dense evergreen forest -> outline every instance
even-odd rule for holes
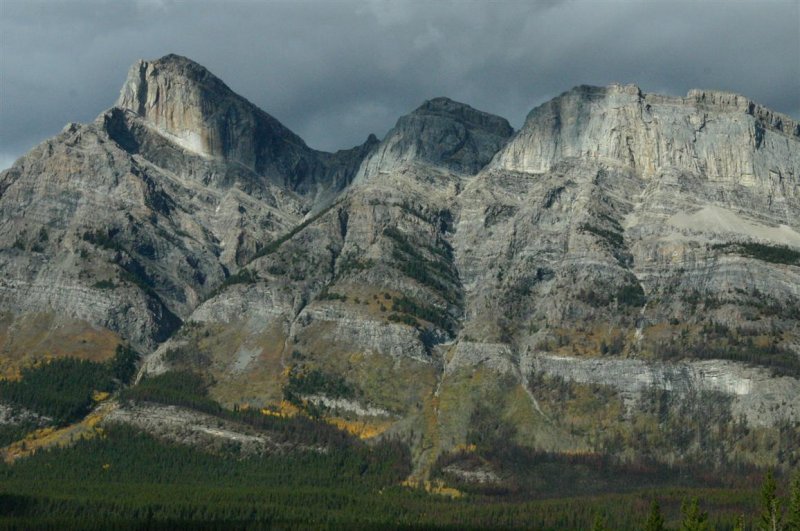
[[[92,406],[92,390],[109,389],[122,404],[149,402],[187,407],[264,432],[285,448],[267,455],[248,455],[235,448],[198,448],[165,441],[123,424],[107,424],[96,437],[80,440],[71,447],[45,450],[11,464],[0,464],[0,529],[208,529],[405,528],[636,529],[769,529],[800,530],[800,473],[776,477],[754,467],[729,470],[671,467],[642,462],[624,464],[602,455],[571,456],[538,452],[514,445],[505,428],[480,411],[475,414],[470,450],[443,456],[434,465],[430,483],[407,485],[412,466],[408,446],[389,438],[370,445],[317,418],[301,415],[285,418],[250,410],[227,410],[208,396],[206,380],[192,372],[173,372],[147,378],[134,387],[123,387],[131,379],[138,355],[121,347],[114,359],[102,364],[72,360],[55,361],[28,369],[19,382],[4,382],[0,388],[2,398],[63,423],[81,416]],[[478,468],[488,463],[504,477],[501,485],[483,486],[459,480],[447,471],[453,466]],[[342,393],[351,391],[312,372],[295,375],[297,391],[333,386]],[[68,382],[61,372],[75,377]]]
[[[116,348],[115,356],[105,363],[101,363],[73,358],[61,358],[39,363],[22,369],[20,380],[0,380],[0,400],[7,403],[26,409],[49,419],[56,425],[62,425],[76,420],[88,413],[93,404],[93,395],[95,391],[110,392],[130,380],[135,372],[139,354],[130,348],[121,345]]]
[[[399,486],[410,471],[408,454],[403,446],[389,442],[370,446],[346,436],[321,438],[325,451],[298,451],[255,457],[208,453],[192,447],[162,441],[125,425],[110,425],[102,437],[79,441],[74,447],[40,452],[13,465],[0,464],[0,527],[8,529],[209,529],[382,528],[415,528],[636,529],[761,529],[764,523],[778,517],[779,529],[800,529],[800,477],[796,475],[791,488],[785,479],[759,475],[725,488],[660,486],[619,493],[566,496],[557,490],[558,498],[473,493],[454,498],[428,493],[424,489]],[[559,475],[571,481],[587,477],[585,466],[552,458],[540,470],[555,484]],[[291,419],[277,419],[273,429],[282,423],[287,434],[300,427]],[[660,527],[649,527],[652,519],[663,522]]]

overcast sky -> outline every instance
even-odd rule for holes
[[[159,0],[58,1],[0,0],[0,169],[9,166],[13,160],[72,121],[87,122],[114,103],[129,66],[138,58],[152,59],[175,52],[203,64],[235,90],[283,122],[317,149],[334,150],[360,144],[370,132],[382,137],[398,118],[431,97],[446,96],[505,117],[518,129],[530,109],[573,86],[581,84],[637,83],[644,91],[683,95],[692,87],[738,92],[781,112],[800,119],[800,0],[644,1],[585,0],[513,1],[373,1],[199,2]]]

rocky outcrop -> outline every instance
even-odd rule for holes
[[[221,159],[227,163],[239,164],[272,183],[305,195],[319,194],[332,187],[337,190],[351,181],[359,162],[375,143],[374,138],[352,151],[333,154],[318,152],[308,147],[303,140],[272,117],[229,89],[223,82],[197,63],[178,55],[169,55],[155,61],[139,61],[131,67],[116,106],[133,113],[142,118],[145,124],[186,150],[204,157]]]
[[[634,169],[646,179],[655,177],[665,169],[672,168],[703,176],[712,181],[752,187],[779,176],[795,181],[797,177],[796,170],[800,161],[794,145],[799,137],[797,125],[787,117],[780,117],[738,95],[706,91],[691,91],[685,99],[644,94],[634,85],[606,87],[578,87],[534,109],[519,133],[493,164],[493,168],[530,173],[541,173],[549,170],[561,160],[572,158],[597,161],[612,161]]]
[[[280,123],[233,92],[207,70],[187,59],[173,55],[154,61],[141,61],[133,66],[116,105],[89,124],[68,124],[61,134],[35,148],[0,175],[0,268],[4,272],[0,285],[0,309],[20,317],[34,313],[50,315],[65,326],[78,318],[89,327],[105,327],[144,352],[168,338],[194,309],[274,239],[290,231],[315,205],[315,197],[324,203],[350,182],[362,158],[376,145],[373,138],[360,147],[332,154],[313,151]]]
[[[365,160],[357,179],[366,180],[380,172],[389,173],[410,162],[429,164],[462,174],[473,175],[485,166],[510,137],[514,131],[505,119],[479,111],[467,105],[445,98],[436,98],[426,102],[410,114],[402,117],[373,154]]]
[[[800,389],[795,378],[777,377],[767,370],[722,360],[688,361],[674,363],[654,362],[632,359],[577,358],[562,356],[540,355],[524,359],[523,366],[527,372],[537,372],[579,383],[608,386],[620,392],[632,408],[636,408],[642,394],[656,389],[670,392],[680,397],[707,392],[716,392],[733,397],[732,413],[736,419],[744,418],[750,426],[767,427],[786,422],[793,423],[800,419]]]
[[[325,447],[317,447],[284,441],[280,434],[259,430],[247,425],[231,421],[185,408],[144,403],[146,404],[127,404],[115,408],[103,419],[102,426],[125,423],[151,433],[164,440],[201,447],[210,452],[236,452],[243,457],[247,456],[285,453],[291,451],[306,451],[321,453],[325,451]]]

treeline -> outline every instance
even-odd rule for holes
[[[118,345],[114,358],[104,363],[72,358],[58,358],[22,369],[20,379],[15,381],[0,381],[0,401],[32,411],[42,416],[51,418],[55,424],[65,424],[79,419],[89,412],[93,404],[93,392],[98,391],[112,391],[121,384],[127,383],[135,373],[139,354],[128,347]]]
[[[215,455],[187,446],[163,442],[125,425],[112,425],[106,428],[104,437],[80,441],[70,448],[41,452],[12,466],[0,463],[0,528],[13,525],[26,529],[50,526],[61,529],[148,527],[258,528],[289,524],[305,528],[327,522],[337,524],[374,520],[376,515],[370,514],[371,498],[379,498],[380,488],[394,489],[410,472],[410,458],[406,447],[393,441],[368,446],[327,425],[328,430],[341,434],[339,442],[316,448],[299,447],[272,455],[242,458],[237,455]],[[277,419],[255,413],[274,426],[285,425],[284,433],[310,434],[309,420]],[[383,520],[392,513],[383,509]]]
[[[242,267],[237,273],[232,274],[225,278],[221,284],[208,295],[208,299],[215,297],[221,293],[230,286],[238,284],[252,284],[259,281],[259,277],[256,271]]]
[[[398,296],[393,299],[392,310],[408,316],[412,316],[414,327],[417,323],[413,316],[430,322],[452,335],[455,333],[455,326],[452,319],[449,315],[446,310],[423,304],[405,296]],[[391,314],[389,320],[396,320],[392,318],[398,314]]]
[[[251,261],[255,260],[258,258],[275,253],[281,246],[307,227],[319,219],[326,214],[333,208],[338,205],[338,203],[334,203],[301,223],[283,235],[273,240],[256,252]]]
[[[711,248],[715,250],[731,251],[744,256],[749,257],[772,263],[791,265],[800,265],[800,251],[796,250],[784,245],[770,245],[753,242],[738,242],[734,243],[715,244]]]
[[[319,394],[331,398],[354,398],[358,391],[343,378],[337,375],[327,373],[315,368],[307,369],[300,366],[293,366],[289,374],[288,381],[283,390],[284,398],[291,403],[298,404],[302,401],[302,396]]]
[[[394,227],[387,227],[382,233],[394,242],[391,255],[397,268],[407,276],[436,291],[451,303],[455,303],[459,297],[454,288],[460,285],[457,273],[452,264],[451,250],[443,251],[439,248],[412,243],[403,232]],[[434,259],[429,259],[418,250],[424,248],[434,255]]]
[[[71,448],[42,451],[13,465],[0,464],[0,527],[69,529],[184,528],[264,529],[269,528],[375,528],[418,527],[431,528],[640,529],[652,514],[651,500],[657,499],[661,526],[647,529],[676,529],[686,521],[694,523],[684,529],[732,529],[743,518],[748,527],[760,520],[758,495],[751,485],[752,471],[744,471],[739,483],[711,486],[702,480],[686,489],[686,471],[670,471],[643,465],[623,465],[598,454],[566,456],[529,450],[514,444],[515,428],[481,408],[474,413],[468,439],[476,449],[440,459],[433,476],[463,490],[464,498],[450,499],[398,486],[412,471],[408,446],[390,439],[369,445],[326,423],[304,417],[282,418],[251,410],[228,411],[208,397],[208,382],[194,373],[168,373],[151,377],[121,393],[121,400],[144,400],[187,406],[262,430],[286,449],[273,455],[244,456],[234,452],[214,454],[192,447],[165,442],[125,425],[108,425],[104,437],[80,441]],[[468,469],[488,465],[504,482],[497,488],[476,488],[454,478],[445,470],[452,465]],[[780,511],[781,529],[788,529],[797,494],[781,496],[778,488],[767,489],[773,498],[766,505]]]
[[[29,433],[40,427],[40,423],[31,419],[27,419],[18,423],[4,424],[0,424],[0,447],[6,446],[14,442],[22,439]]]

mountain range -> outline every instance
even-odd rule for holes
[[[636,85],[578,86],[533,109],[517,132],[503,119],[446,98],[431,99],[400,119],[381,141],[371,134],[361,145],[332,154],[313,149],[280,122],[234,92],[205,68],[184,57],[170,55],[133,64],[115,105],[88,124],[70,124],[0,174],[0,372],[9,381],[50,360],[73,357],[100,362],[114,358],[121,345],[142,354],[133,388],[168,373],[201,376],[210,398],[229,409],[258,409],[273,415],[309,414],[370,440],[396,438],[410,447],[414,479],[424,480],[447,458],[444,476],[456,481],[500,482],[497,471],[468,457],[478,442],[489,440],[560,454],[605,454],[625,461],[798,466],[800,452],[800,124],[737,94],[696,89],[681,97],[643,93]],[[112,399],[94,409],[105,419],[132,424],[158,435],[186,440],[185,425],[199,422],[193,414]],[[6,412],[4,422],[17,422],[28,413]]]

